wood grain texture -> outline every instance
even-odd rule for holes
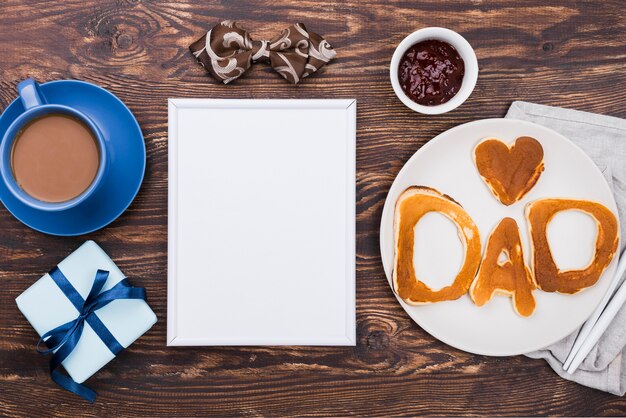
[[[438,342],[413,323],[396,302],[385,279],[379,254],[378,231],[383,203],[390,184],[405,161],[430,138],[458,124],[482,118],[502,117],[513,100],[526,100],[626,118],[626,8],[623,1],[507,0],[482,1],[396,0],[253,0],[191,1],[91,0],[51,1],[3,0],[0,6],[0,109],[16,97],[15,85],[27,76],[43,81],[73,78],[100,84],[120,97],[134,112],[144,132],[148,156],[146,178],[137,199],[125,214],[104,230],[79,238],[50,237],[25,228],[4,209],[0,210],[0,415],[116,416],[233,415],[453,415],[470,414],[539,415],[626,415],[626,400],[559,379],[545,362],[522,357],[492,358],[463,353]],[[357,179],[357,346],[345,348],[166,348],[167,168],[167,100],[171,97],[242,98],[358,98]],[[18,311],[13,298],[87,238],[98,241],[134,283],[147,288],[150,303],[160,320],[150,331],[88,382],[100,395],[92,406],[55,386],[48,377],[48,360],[33,352],[37,336]],[[224,86],[212,79],[191,57],[186,47],[211,26],[224,18],[238,19],[257,38],[270,37],[292,22],[301,21],[325,36],[338,51],[338,59],[296,87],[290,85],[268,67],[259,64],[232,85]],[[457,110],[442,116],[422,116],[408,110],[396,99],[388,79],[388,66],[394,47],[408,33],[425,26],[446,26],[463,34],[475,48],[480,68],[478,83],[471,98]]]

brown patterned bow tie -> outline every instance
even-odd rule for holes
[[[233,20],[222,21],[189,47],[191,51],[201,64],[216,78],[226,84],[238,78],[255,62],[262,61],[268,62],[277,72],[290,82],[296,84],[303,78],[315,72],[335,57],[336,53],[325,39],[315,33],[308,31],[303,23],[297,23],[286,29],[277,37],[269,41],[254,41],[245,30],[241,29]]]

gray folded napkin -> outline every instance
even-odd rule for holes
[[[584,112],[517,101],[510,106],[506,117],[530,121],[550,128],[562,134],[576,144],[591,157],[603,173],[614,193],[619,213],[621,232],[621,246],[620,251],[624,249],[626,242],[626,120]],[[590,352],[576,372],[570,375],[562,367],[579,331],[577,330],[566,338],[544,349],[526,354],[532,358],[544,358],[561,377],[577,382],[583,385],[621,396],[626,392],[626,359],[625,355],[626,337],[626,304],[620,310],[598,342]]]

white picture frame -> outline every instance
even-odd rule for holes
[[[168,152],[168,261],[167,346],[286,345],[356,345],[355,296],[355,194],[356,100],[269,100],[169,99]]]

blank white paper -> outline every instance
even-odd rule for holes
[[[355,345],[355,135],[356,105],[355,100],[237,100],[169,99],[169,208],[168,289],[168,345]]]

